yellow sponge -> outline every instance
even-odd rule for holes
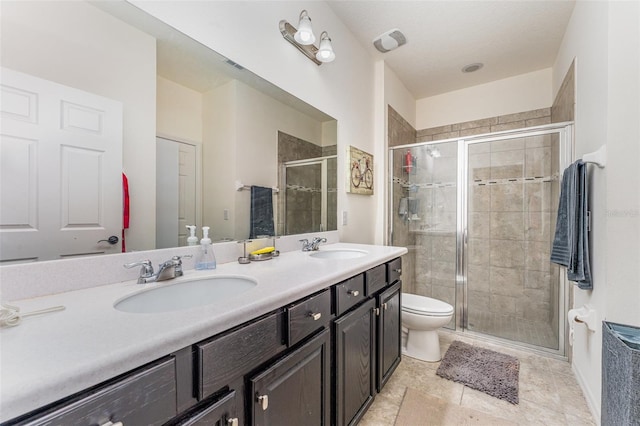
[[[275,251],[275,247],[267,247],[257,250],[254,251],[249,254],[253,255],[256,255],[270,253],[274,251]]]

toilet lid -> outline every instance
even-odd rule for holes
[[[402,310],[418,314],[426,314],[442,316],[452,314],[454,310],[450,304],[433,298],[406,293],[402,293]]]

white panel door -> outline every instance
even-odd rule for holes
[[[167,248],[187,245],[186,240],[188,236],[186,225],[196,225],[196,200],[196,147],[193,145],[163,138],[157,136],[156,153],[156,169],[157,173],[156,198],[156,248]]]
[[[121,242],[112,245],[105,241],[110,235],[120,238],[122,230],[122,103],[12,70],[2,68],[0,110],[0,258],[2,262],[46,260],[93,254],[116,253],[121,250]]]

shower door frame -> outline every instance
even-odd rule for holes
[[[456,235],[456,275],[455,332],[462,332],[488,340],[500,342],[509,346],[522,347],[535,351],[553,355],[562,358],[566,358],[568,352],[567,343],[568,326],[565,320],[568,307],[569,295],[569,287],[566,275],[560,271],[558,285],[558,349],[547,348],[523,342],[508,339],[468,329],[468,275],[466,258],[468,251],[468,213],[469,159],[468,150],[471,145],[485,142],[502,141],[530,136],[535,136],[555,133],[559,135],[559,150],[558,154],[559,168],[558,180],[560,181],[562,172],[571,162],[573,157],[573,122],[562,122],[550,124],[471,136],[454,138],[394,146],[389,148],[389,226],[388,241],[393,242],[393,224],[392,215],[394,210],[393,201],[394,197],[393,174],[393,151],[396,150],[454,142],[457,142],[457,161],[458,171],[457,178]]]

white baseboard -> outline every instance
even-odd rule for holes
[[[599,426],[601,425],[601,404],[593,395],[593,394],[587,385],[585,380],[581,373],[576,369],[574,363],[571,366],[573,372],[582,391],[585,396],[586,402],[596,424]]]

